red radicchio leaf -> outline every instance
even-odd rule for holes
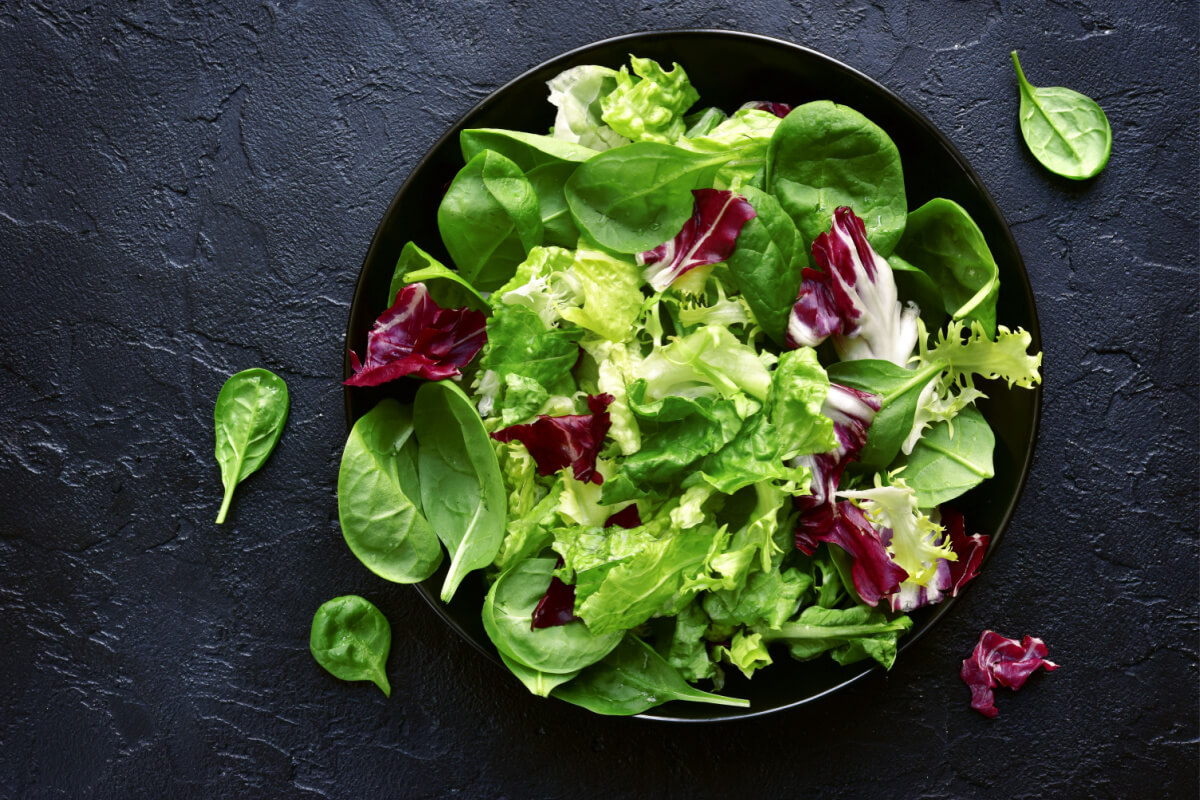
[[[595,470],[597,456],[604,438],[611,426],[610,416],[607,410],[614,398],[609,394],[588,395],[589,414],[558,416],[541,415],[532,423],[513,425],[490,434],[493,439],[503,442],[521,441],[537,463],[539,475],[550,475],[567,466],[572,467],[574,476],[579,481],[601,484],[604,478]]]
[[[769,112],[780,118],[786,117],[792,110],[793,106],[788,104],[770,101],[753,101],[745,104],[741,107],[765,111]]]
[[[613,526],[617,526],[628,529],[639,527],[643,524],[636,503],[633,503],[621,510],[610,515],[604,523],[605,528]]]
[[[755,217],[756,213],[751,204],[735,192],[715,189],[695,189],[693,193],[695,200],[693,215],[674,238],[649,251],[637,255],[637,264],[645,266],[644,277],[656,291],[663,291],[682,275],[696,267],[713,264],[726,260],[732,252],[737,238],[746,222]]]
[[[787,340],[790,347],[816,346],[833,334],[835,348],[842,360],[880,358],[904,367],[916,344],[918,311],[913,303],[904,308],[899,301],[894,276],[888,263],[873,250],[866,237],[865,225],[848,206],[836,208],[830,232],[822,233],[812,244],[812,254],[821,271],[806,268],[796,304],[789,318]]]
[[[950,538],[951,545],[957,557],[956,561],[948,562],[949,574],[948,587],[952,596],[956,596],[963,585],[976,577],[979,566],[986,552],[990,537],[982,534],[965,535],[965,523],[963,515],[947,507],[941,507],[943,525]]]
[[[853,558],[851,576],[855,589],[862,601],[871,606],[876,606],[880,600],[898,591],[901,583],[908,578],[908,573],[892,560],[881,537],[880,530],[870,522],[859,508],[846,499],[838,503],[832,513],[832,524],[823,532],[813,538],[839,547]]]
[[[532,615],[531,629],[545,628],[564,625],[568,623],[580,619],[574,614],[575,598],[575,587],[564,583],[559,577],[553,575],[546,593],[536,607]]]
[[[432,299],[423,283],[415,283],[406,286],[398,293],[394,304],[377,319],[368,335],[365,363],[361,363],[356,353],[350,352],[351,367],[356,373],[343,383],[353,386],[375,386],[409,374],[429,380],[441,380],[460,375],[460,368],[469,362],[486,343],[485,318],[483,313],[465,308],[443,310]]]
[[[984,630],[970,658],[963,661],[961,676],[971,690],[972,697],[971,706],[985,716],[993,718],[999,714],[995,706],[993,689],[998,686],[1004,686],[1018,690],[1039,666],[1049,671],[1057,669],[1059,665],[1046,659],[1048,653],[1045,643],[1039,638],[1025,636],[1021,642],[1001,636],[993,631]]]

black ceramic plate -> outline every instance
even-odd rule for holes
[[[436,210],[444,187],[463,164],[458,142],[459,131],[469,127],[499,127],[535,132],[546,131],[553,123],[554,109],[547,101],[546,81],[565,69],[582,64],[622,65],[630,53],[685,67],[704,104],[732,111],[748,100],[771,100],[793,105],[824,98],[856,108],[888,132],[901,153],[910,210],[937,196],[953,199],[969,212],[983,231],[1000,269],[999,322],[1031,331],[1033,351],[1042,349],[1033,296],[1019,250],[996,204],[964,157],[925,117],[879,83],[830,57],[791,43],[755,35],[722,31],[670,31],[632,34],[585,46],[543,63],[502,87],[476,106],[437,142],[396,194],[370,244],[355,291],[346,338],[347,345],[361,352],[372,321],[385,309],[387,289],[401,248],[410,239],[450,264],[437,233]],[[1011,518],[1030,467],[1041,407],[1041,390],[1012,389],[994,383],[984,388],[991,399],[979,405],[996,434],[995,477],[953,504],[966,515],[971,531],[989,534],[993,550]],[[828,659],[798,664],[783,655],[749,682],[733,671],[724,692],[751,700],[749,709],[671,702],[640,716],[675,721],[707,721],[750,717],[810,702],[860,679],[879,668],[860,664],[841,668]],[[437,599],[444,571],[416,587],[439,616],[490,659],[501,664],[479,621],[484,587],[477,573],[467,578],[448,607]],[[345,396],[347,427],[385,395],[411,400],[412,382],[400,381],[373,390],[346,389]],[[902,653],[945,614],[954,600],[914,613],[914,629],[902,642]],[[506,668],[495,680],[508,680]]]

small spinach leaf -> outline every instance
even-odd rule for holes
[[[541,697],[549,697],[551,692],[554,688],[575,678],[580,673],[576,671],[560,674],[542,672],[531,668],[512,659],[503,653],[499,652],[500,658],[513,675],[519,679],[532,694]]]
[[[215,437],[215,456],[221,471],[225,494],[216,522],[221,525],[225,520],[236,485],[261,467],[276,445],[286,421],[289,405],[288,390],[283,380],[266,369],[253,368],[236,373],[225,382],[218,396],[214,411]]]
[[[921,437],[910,455],[901,459],[896,465],[905,467],[901,475],[909,486],[915,490],[919,507],[924,508],[936,506],[955,498],[994,475],[993,456],[995,437],[983,416],[974,406],[968,406],[952,420],[936,424]]]
[[[1050,171],[1070,179],[1081,180],[1093,177],[1103,169],[1111,155],[1112,141],[1111,126],[1099,105],[1089,97],[1065,87],[1034,87],[1027,81],[1015,50],[1011,56],[1018,77],[1020,94],[1020,125],[1023,138],[1035,158]]]
[[[422,384],[415,395],[414,419],[419,447],[418,468],[422,506],[427,518],[452,556],[441,593],[442,602],[449,602],[466,573],[491,564],[499,551],[505,531],[507,497],[496,454],[480,417],[468,397],[451,380]]]
[[[358,595],[347,595],[331,599],[318,608],[314,616],[310,636],[310,651],[319,664],[337,678],[348,681],[371,680],[389,697],[391,691],[385,668],[391,642],[390,624],[376,606]]]
[[[410,240],[403,248],[396,264],[389,290],[389,306],[393,304],[398,293],[405,286],[413,283],[436,281],[431,285],[427,284],[432,298],[440,308],[457,308],[468,306],[487,314],[491,312],[490,306],[474,287],[455,271],[451,270]]]
[[[907,204],[900,155],[894,143],[881,128],[851,108],[824,99],[796,107],[776,128],[767,151],[765,171],[766,190],[776,197],[809,244],[831,227],[834,209],[847,205],[865,222],[868,239],[875,250],[885,257],[891,253],[904,230]]]
[[[414,583],[427,579],[442,562],[442,548],[437,536],[417,506],[420,497],[411,412],[392,399],[384,399],[355,423],[343,453],[338,479],[338,505],[340,525],[348,547],[370,571],[386,579],[401,583]]]
[[[794,224],[773,196],[751,186],[742,186],[739,191],[756,211],[756,216],[747,222],[738,236],[735,249],[727,261],[735,288],[741,292],[763,330],[778,344],[782,345],[789,315],[796,300],[802,278],[802,271],[809,263],[805,244]]]
[[[943,365],[937,362],[913,371],[880,359],[862,359],[833,363],[827,370],[830,382],[870,392],[879,396],[882,405],[871,424],[866,445],[860,455],[860,463],[866,468],[883,469],[893,461],[912,428],[920,394],[927,385],[943,371]]]
[[[543,164],[534,168],[527,173],[527,177],[537,194],[544,232],[544,243],[554,245],[574,250],[579,241],[579,232],[570,213],[565,196],[565,185],[577,167],[577,164],[569,162]]]
[[[678,700],[749,708],[749,701],[705,692],[689,685],[674,667],[647,644],[632,634],[628,634],[616,649],[604,660],[584,670],[577,678],[553,690],[553,696],[599,714],[612,715],[634,715],[671,700]]]
[[[460,273],[481,291],[493,290],[506,283],[530,249],[542,243],[542,222],[535,190],[518,166],[509,159],[494,151],[484,150],[469,161],[455,177],[438,208],[438,227],[444,244]]]
[[[604,658],[622,639],[624,631],[596,635],[583,622],[575,621],[562,625],[534,629],[532,625],[532,613],[546,593],[555,569],[555,559],[544,558],[523,561],[508,570],[492,586],[485,601],[482,614],[484,628],[492,642],[503,655],[534,671],[556,674],[573,673]]]
[[[994,337],[996,328],[996,304],[999,286],[999,271],[982,232],[967,212],[955,202],[944,198],[934,198],[908,215],[905,231],[889,263],[898,255],[909,264],[919,267],[940,290],[943,309],[954,319],[977,320],[982,324],[989,338]]]
[[[637,253],[651,249],[676,235],[692,214],[694,203],[692,189],[702,185],[705,174],[731,158],[729,154],[699,154],[666,144],[644,141],[601,152],[578,167],[565,186],[566,199],[577,226],[598,243],[619,253]]]

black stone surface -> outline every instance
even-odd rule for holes
[[[1104,2],[591,2],[221,3],[69,3],[0,3],[0,708],[0,797],[494,797],[837,796],[881,798],[1198,796],[1197,573],[1198,115],[1197,3]],[[809,44],[879,79],[927,114],[973,162],[1011,222],[1037,291],[1045,348],[1046,401],[1033,474],[1013,526],[974,588],[893,671],[804,710],[709,728],[601,718],[531,697],[441,624],[414,591],[370,576],[342,543],[336,520],[335,480],[344,434],[339,377],[347,306],[367,242],[395,189],[440,132],[481,97],[530,66],[573,46],[633,29],[725,26]],[[1078,185],[1045,174],[1020,144],[1009,50],[1017,46],[1034,83],[1070,86],[1096,97],[1114,125],[1114,157],[1098,179]],[[253,365],[276,370],[292,389],[292,414],[275,456],[242,486],[225,527],[212,524],[222,493],[212,454],[212,403],[227,374]],[[395,630],[390,701],[368,684],[343,685],[319,669],[306,651],[310,615],[324,599],[346,592],[364,593],[385,611]],[[991,722],[971,711],[957,670],[983,628],[1042,636],[1063,668],[999,696],[1000,717]]]

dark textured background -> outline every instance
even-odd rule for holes
[[[528,797],[711,795],[896,797],[1197,797],[1197,462],[1198,24],[1196,3],[1086,2],[564,2],[271,3],[10,2],[0,2],[0,785],[1,797],[319,796]],[[621,32],[666,27],[727,27],[773,35],[818,48],[879,79],[933,119],[973,162],[1012,224],[1037,292],[1045,345],[1046,403],[1032,478],[1004,543],[965,599],[891,671],[812,707],[756,721],[701,728],[598,718],[530,695],[445,628],[414,591],[369,576],[343,544],[336,521],[335,478],[344,435],[341,392],[342,334],[360,260],[389,199],[422,154],[459,115],[503,82],[564,49]],[[1009,50],[1018,46],[1033,83],[1082,89],[1104,105],[1114,129],[1113,159],[1099,179],[1078,185],[1046,175],[1020,145]],[[227,374],[253,365],[276,370],[292,389],[292,414],[275,456],[240,488],[227,527],[212,524],[222,493],[212,454],[212,403]],[[308,621],[321,601],[348,591],[371,597],[393,622],[392,696],[329,678],[307,654]],[[969,709],[957,669],[983,627],[1044,637],[1063,669],[999,696],[1000,718],[990,722]]]

